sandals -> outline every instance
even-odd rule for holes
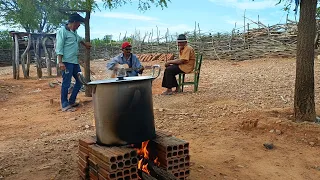
[[[69,105],[72,107],[76,107],[80,105],[80,103],[79,102],[75,102],[75,103]]]
[[[63,112],[74,112],[76,109],[70,105],[67,106],[63,108],[62,109]]]
[[[169,92],[167,91],[164,92],[160,95],[172,95],[174,93],[171,91]]]

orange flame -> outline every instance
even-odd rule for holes
[[[144,141],[146,142],[142,142],[142,144],[141,148],[137,150],[138,155],[142,156],[143,158],[140,159],[138,163],[138,169],[142,170],[143,171],[148,174],[150,174],[150,172],[147,167],[148,163],[147,164],[143,164],[143,160],[145,159],[149,159],[149,153],[147,149],[147,144],[148,146],[149,141]]]
[[[144,142],[143,141],[141,148],[137,150],[138,155],[142,156],[143,157],[139,160],[138,165],[138,169],[139,169],[148,174],[150,174],[150,170],[148,168],[148,163],[144,164],[143,165],[143,161],[144,159],[149,160],[149,151],[147,149],[147,145],[148,147],[149,140]],[[161,165],[160,164],[158,160],[158,156],[154,161],[155,165],[157,166]]]

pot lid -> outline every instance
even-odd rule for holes
[[[90,85],[96,85],[101,84],[118,83],[122,83],[136,81],[148,80],[152,80],[156,78],[152,76],[135,76],[133,77],[123,77],[123,79],[119,78],[113,78],[101,80],[92,81],[87,84]]]

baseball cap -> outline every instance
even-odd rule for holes
[[[125,48],[130,46],[131,48],[131,44],[128,42],[124,42],[121,47],[123,48],[121,49],[125,49]]]

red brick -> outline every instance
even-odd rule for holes
[[[88,165],[88,161],[84,160],[83,159],[79,157],[78,161],[82,166],[87,167]]]
[[[80,139],[79,140],[79,145],[81,145],[87,148],[88,148],[88,146],[96,143],[96,138],[92,137],[88,137]]]
[[[79,150],[78,152],[78,156],[82,159],[86,161],[88,161],[89,154],[86,154]]]
[[[98,176],[98,172],[94,169],[93,168],[89,168],[89,172],[90,180],[92,179],[93,180],[99,180]]]
[[[84,153],[88,155],[89,153],[89,152],[88,148],[85,147],[81,145],[79,145],[79,151]]]

